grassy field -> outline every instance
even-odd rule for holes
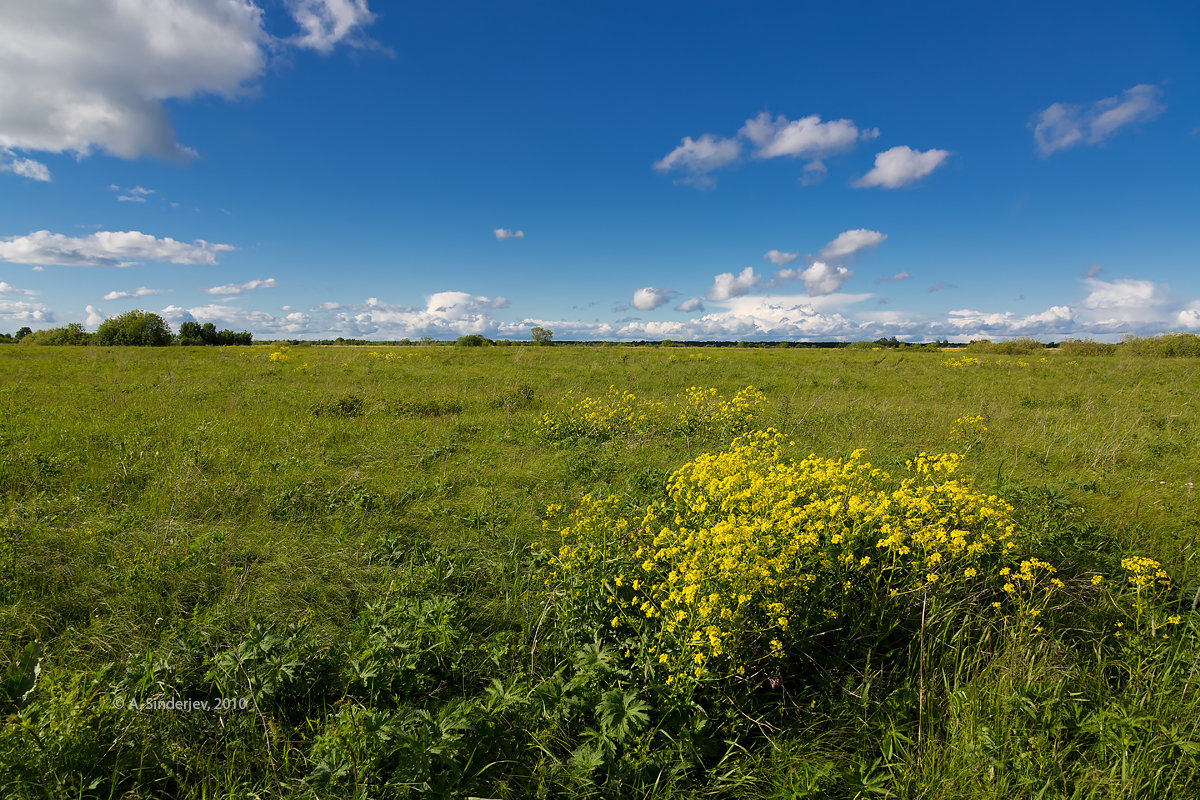
[[[0,347],[0,662],[0,797],[417,797],[1128,798],[1200,796],[1200,698],[1196,480],[1200,378],[1193,358],[966,355],[962,352],[655,347],[133,348]],[[919,453],[961,453],[955,473],[907,466]],[[929,537],[911,554],[882,543],[889,529]],[[758,573],[748,554],[763,540],[781,548]],[[856,456],[887,475],[848,470],[845,459]],[[672,574],[700,589],[676,594]]]

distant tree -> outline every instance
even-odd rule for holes
[[[492,340],[477,334],[470,334],[459,337],[455,342],[455,346],[471,346],[475,347],[488,345],[492,344]]]
[[[26,336],[33,332],[31,328],[27,326],[23,326],[25,327],[20,328],[15,335],[15,340],[22,340]]]
[[[236,333],[227,329],[217,331],[213,323],[207,323],[201,324],[194,321],[185,321],[179,326],[178,343],[182,345],[249,345],[253,343],[252,333],[244,331]]]
[[[530,333],[532,341],[536,344],[542,346],[552,345],[553,331],[547,328],[536,326],[531,329]]]
[[[186,346],[200,345],[204,342],[201,337],[201,327],[199,323],[195,321],[184,321],[179,325],[178,340],[178,344]]]
[[[95,344],[109,346],[162,346],[170,344],[173,338],[171,331],[165,320],[157,314],[136,309],[114,317],[110,318],[101,323],[92,339]]]

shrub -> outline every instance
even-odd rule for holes
[[[1088,337],[1080,340],[1069,339],[1058,344],[1058,349],[1071,357],[1086,356],[1106,356],[1115,354],[1118,348],[1117,344],[1098,342]]]
[[[470,334],[459,337],[455,342],[455,346],[479,347],[493,344],[492,340],[477,334]]]
[[[1045,350],[1045,345],[1038,341],[1029,337],[1020,337],[1000,342],[992,342],[988,340],[975,340],[970,342],[966,348],[969,352],[990,353],[1004,355],[1025,355],[1039,353]]]
[[[1170,333],[1157,336],[1143,338],[1128,336],[1118,345],[1118,352],[1130,355],[1160,357],[1200,357],[1200,336],[1188,333]]]
[[[81,323],[71,323],[64,327],[39,330],[20,337],[21,344],[40,345],[69,345],[78,346],[87,345],[94,336],[86,331]]]

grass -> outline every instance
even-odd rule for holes
[[[658,348],[342,348],[0,348],[0,667],[12,664],[0,701],[0,795],[19,797],[883,797],[914,798],[1194,796],[1200,792],[1200,672],[1197,668],[1195,452],[1200,431],[1200,377],[1188,359],[977,353],[961,367],[962,352]],[[549,441],[537,422],[567,395],[600,398],[612,387],[665,404],[697,385],[731,397],[750,384],[767,398],[755,427],[777,427],[793,442],[789,455],[843,458],[863,447],[870,462],[896,474],[916,453],[957,450],[980,488],[1013,503],[1021,547],[1056,564],[1070,591],[1034,640],[1002,622],[920,620],[918,627],[897,626],[866,660],[795,659],[752,692],[706,683],[685,696],[640,672],[618,639],[601,629],[584,642],[547,594],[548,566],[536,543],[557,546],[557,518],[543,531],[548,506],[578,507],[585,493],[611,494],[628,510],[663,497],[667,476],[693,458],[729,445],[719,431],[654,428],[605,440]],[[1115,634],[1133,623],[1121,594],[1091,589],[1087,575],[1117,576],[1128,554],[1157,559],[1172,576],[1171,595],[1154,601],[1182,619],[1164,645]],[[117,708],[114,703],[223,699],[247,703],[225,713]],[[45,646],[37,688],[17,703],[23,652],[35,641]]]

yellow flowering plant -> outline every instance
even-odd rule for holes
[[[666,500],[640,508],[623,508],[617,497],[586,496],[560,531],[562,543],[549,560],[561,618],[583,632],[601,626],[635,645],[644,664],[676,683],[764,674],[811,648],[829,649],[841,638],[890,631],[922,610],[958,606],[990,611],[993,606],[1041,611],[1055,587],[1048,581],[1053,569],[1047,562],[1017,558],[1011,505],[955,475],[963,458],[955,454],[921,454],[906,463],[906,474],[898,481],[866,461],[862,450],[840,460],[811,456],[798,462],[782,456],[787,439],[772,429],[747,433],[722,451],[702,455],[678,469],[668,480]]]
[[[584,439],[596,441],[659,434],[676,434],[706,437],[733,437],[750,429],[765,403],[763,393],[749,385],[730,398],[720,395],[715,388],[692,387],[667,402],[641,399],[632,393],[612,387],[600,397],[580,396],[570,392],[538,421],[538,432],[545,439],[562,442]]]

